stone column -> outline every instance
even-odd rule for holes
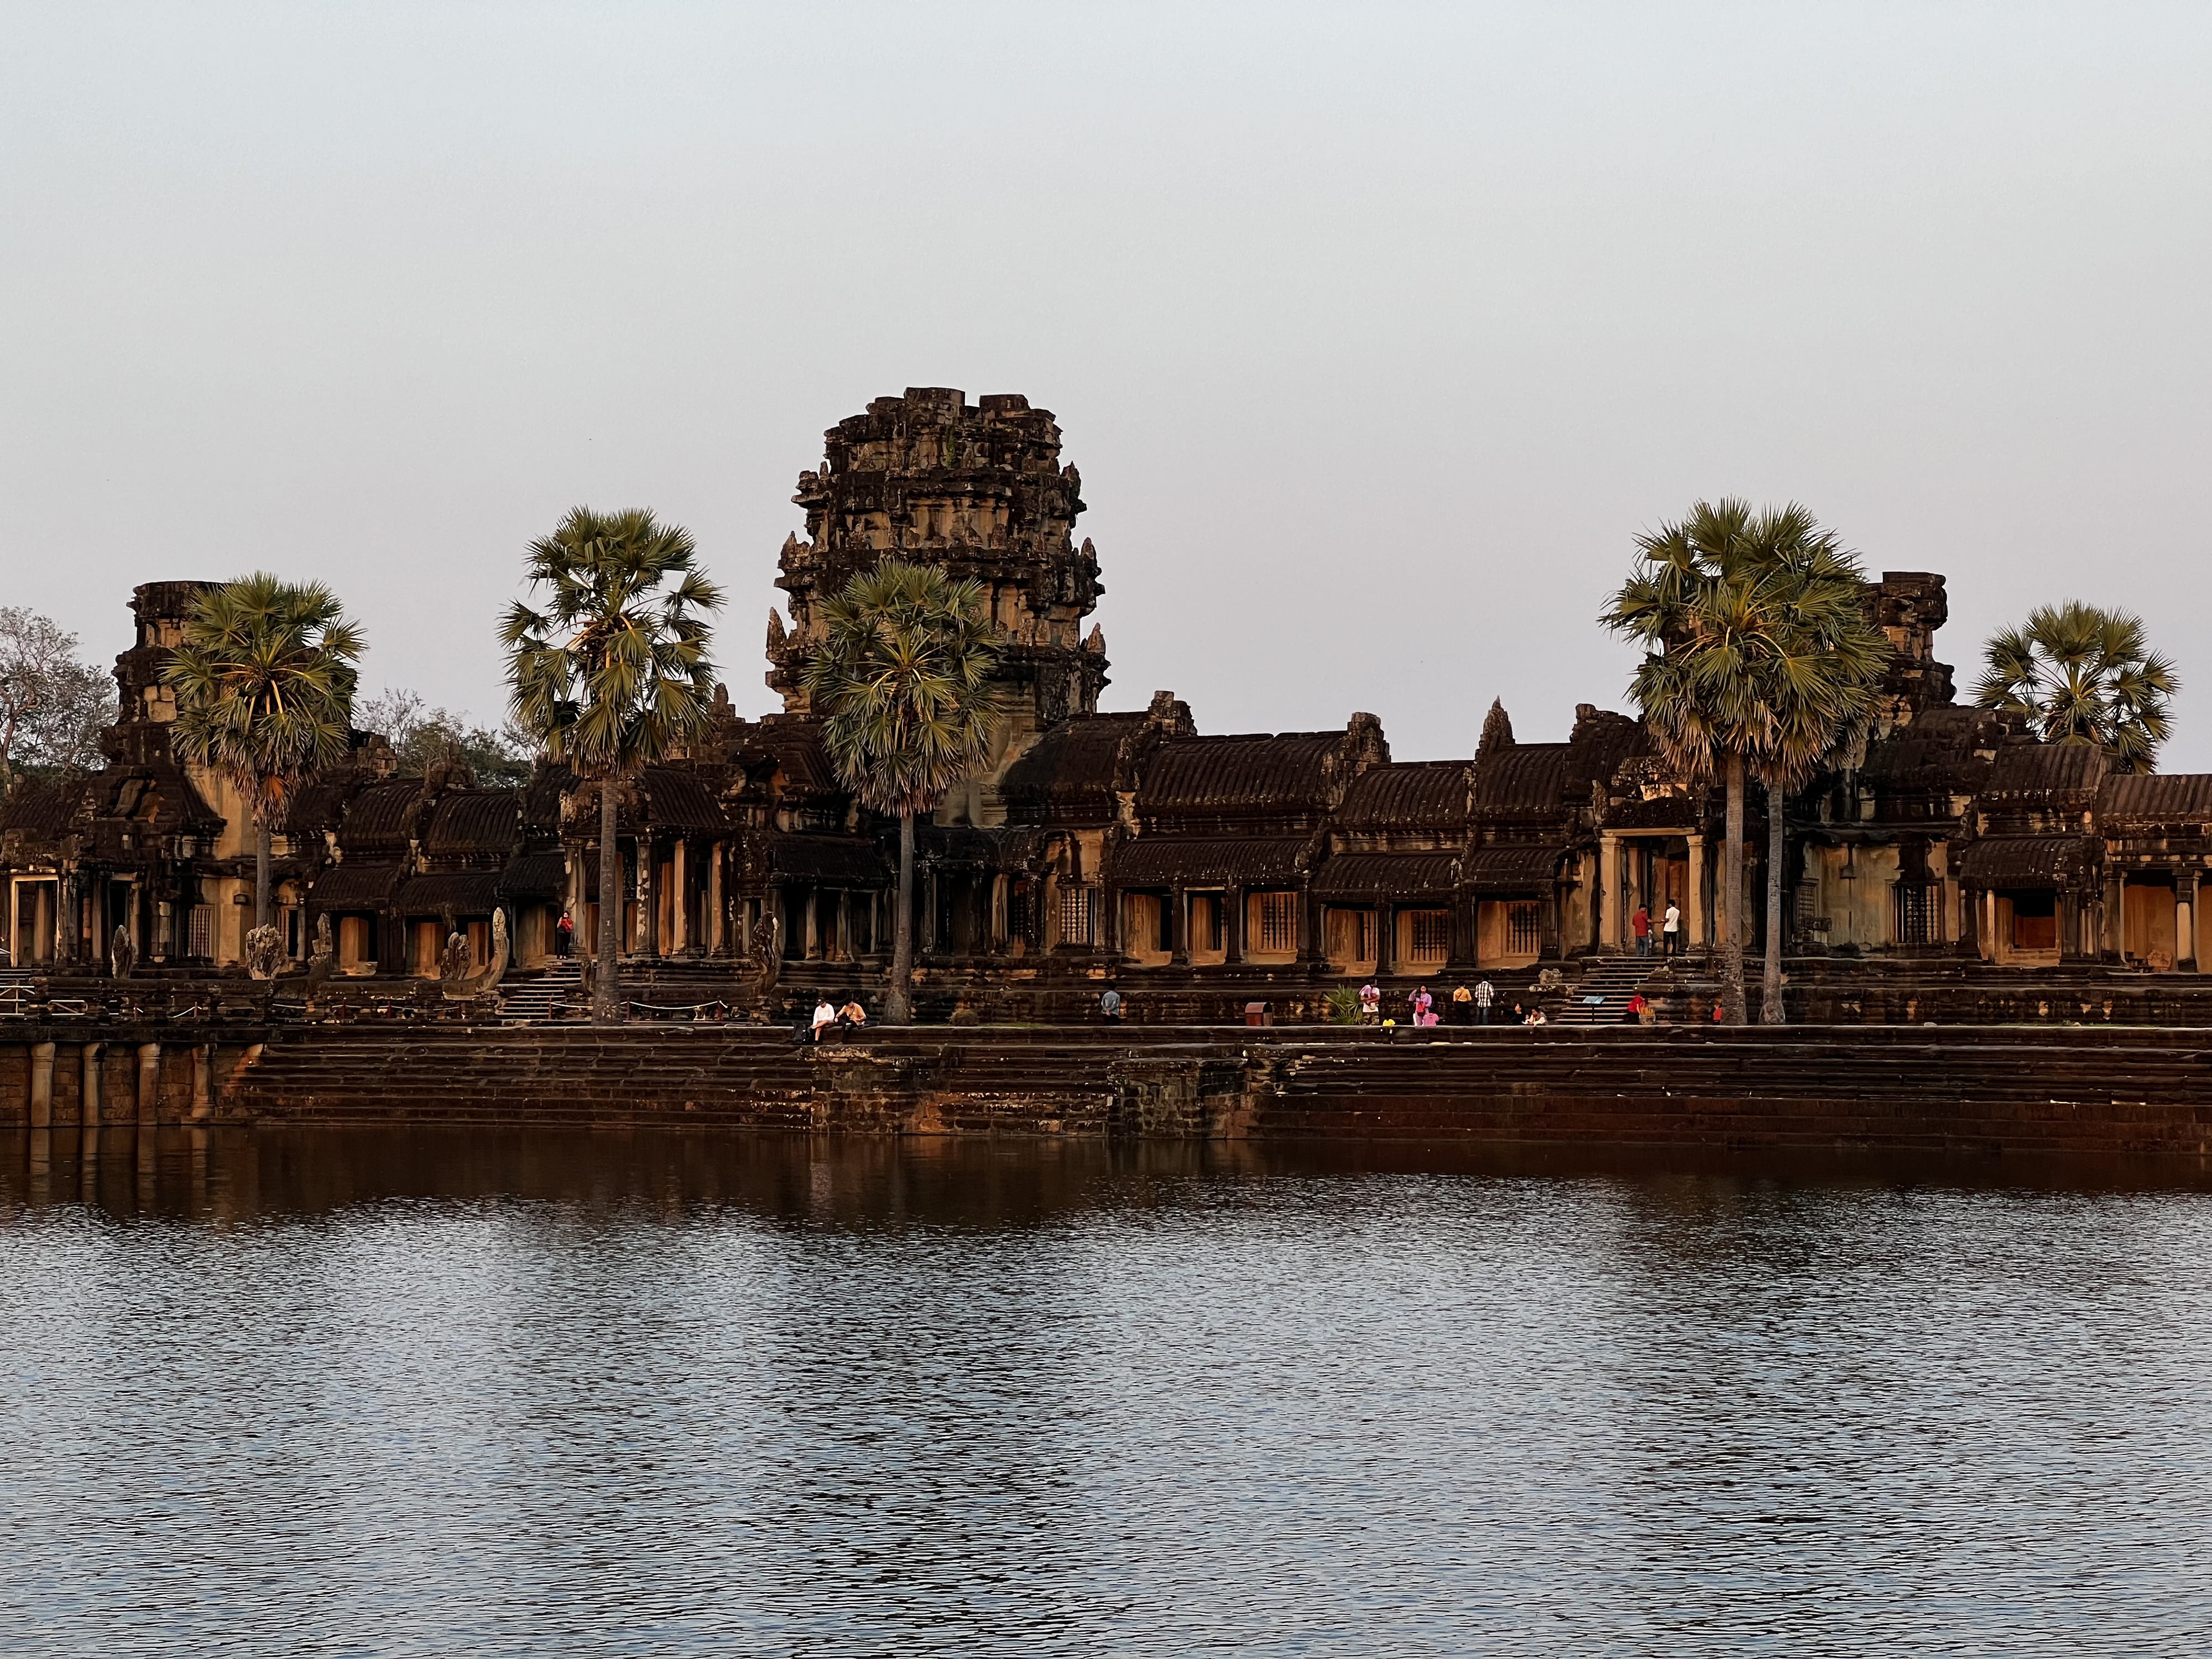
[[[1601,954],[1617,954],[1624,946],[1623,928],[1626,912],[1624,904],[1625,872],[1622,841],[1619,836],[1607,832],[1601,836],[1600,877],[1598,892],[1593,896],[1598,916],[1599,948]]]
[[[96,1042],[86,1042],[81,1049],[81,1125],[87,1128],[98,1127],[101,1121],[100,1060],[101,1045]]]
[[[1707,882],[1705,837],[1701,834],[1690,834],[1686,838],[1688,851],[1688,889],[1682,922],[1682,948],[1703,947],[1705,944],[1705,898]]]
[[[190,1116],[194,1122],[205,1122],[212,1117],[212,1080],[213,1056],[211,1045],[203,1045],[194,1049],[192,1097]]]
[[[52,1089],[56,1043],[49,1041],[31,1045],[28,1112],[28,1127],[33,1129],[51,1128],[52,1118]]]
[[[2177,971],[2197,971],[2197,916],[2199,874],[2191,870],[2176,872],[2177,895],[2175,965]]]
[[[1224,959],[1225,965],[1240,965],[1244,962],[1248,897],[1243,889],[1230,886],[1223,893]]]
[[[640,865],[639,881],[642,939],[641,954],[655,957],[660,953],[661,941],[659,915],[661,890],[660,868],[656,848],[648,837],[640,836],[635,843]]]
[[[710,850],[708,866],[708,951],[715,956],[726,955],[727,933],[723,908],[724,902],[723,870],[727,851],[726,843],[715,842]]]
[[[139,1045],[137,1053],[137,1067],[136,1084],[136,1119],[140,1126],[150,1126],[157,1121],[161,1049],[158,1042]]]
[[[690,945],[689,904],[690,892],[690,866],[686,840],[678,837],[672,848],[673,868],[672,872],[673,893],[671,907],[671,938],[667,945],[671,953],[682,953]]]
[[[1376,932],[1376,975],[1379,980],[1395,972],[1396,968],[1396,917],[1393,906],[1378,902],[1374,909]]]
[[[1182,888],[1171,888],[1166,901],[1170,909],[1171,940],[1171,961],[1174,965],[1188,966],[1190,957],[1189,939],[1189,895]]]

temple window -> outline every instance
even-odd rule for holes
[[[188,923],[188,956],[206,960],[213,955],[214,906],[200,904],[191,907]]]
[[[1901,883],[1893,887],[1894,900],[1893,943],[1901,945],[1921,945],[1941,943],[1940,887]]]
[[[1256,924],[1253,930],[1256,952],[1262,955],[1295,957],[1298,945],[1299,896],[1295,891],[1261,892],[1255,896]]]
[[[1450,955],[1451,918],[1449,909],[1425,909],[1400,912],[1401,942],[1403,959],[1409,966],[1442,964]]]
[[[1086,885],[1069,885],[1061,889],[1060,941],[1064,945],[1087,947],[1096,945],[1097,887]]]

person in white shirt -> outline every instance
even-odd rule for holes
[[[1671,957],[1678,953],[1680,938],[1680,913],[1678,906],[1669,902],[1665,911],[1662,929],[1664,954]]]
[[[818,1003],[812,1018],[811,1033],[814,1042],[820,1042],[824,1028],[834,1027],[837,1019],[837,1011],[825,995]]]

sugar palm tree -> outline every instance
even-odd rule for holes
[[[2168,735],[2168,701],[2181,687],[2170,659],[2150,651],[2141,617],[2069,600],[2063,605],[2038,607],[2023,627],[2003,629],[1985,646],[1985,669],[1975,685],[1976,702],[1983,708],[2021,717],[2047,742],[2094,744],[2106,750],[2123,771],[2146,773],[2154,770],[2157,752]]]
[[[982,612],[982,591],[975,580],[954,579],[936,567],[887,559],[854,577],[841,593],[820,606],[825,635],[805,665],[801,681],[822,714],[823,742],[843,783],[872,810],[898,817],[900,855],[893,963],[884,1004],[887,1020],[902,1024],[911,1018],[915,821],[986,762],[997,717],[988,678],[998,655],[998,638]]]
[[[592,975],[594,1023],[615,1024],[622,884],[617,836],[618,801],[623,784],[705,728],[714,692],[705,615],[720,607],[722,592],[695,565],[696,546],[689,532],[640,508],[604,514],[580,506],[527,550],[526,580],[544,593],[537,608],[520,600],[510,605],[501,628],[513,714],[547,754],[599,786],[600,908]]]
[[[337,762],[349,753],[351,710],[363,640],[330,589],[321,583],[290,584],[264,572],[201,589],[190,602],[179,642],[160,675],[178,702],[171,742],[179,758],[216,772],[230,782],[250,809],[255,836],[257,930],[270,926],[272,829],[300,782],[318,768]]]
[[[1692,782],[1719,773],[1725,790],[1721,956],[1726,1020],[1744,1021],[1744,800],[1747,774],[1755,769],[1770,790],[1768,1020],[1778,1019],[1782,796],[1867,720],[1889,647],[1863,618],[1863,577],[1832,536],[1798,506],[1755,512],[1740,499],[1697,503],[1684,520],[1638,539],[1638,567],[1601,617],[1603,623],[1646,647],[1631,690],[1664,758]]]
[[[1766,791],[1769,837],[1762,1024],[1784,1024],[1782,970],[1784,881],[1786,861],[1785,802],[1820,766],[1858,748],[1875,720],[1878,691],[1893,649],[1867,610],[1868,584],[1856,558],[1805,510],[1795,505],[1761,515],[1749,550],[1760,571],[1758,586],[1774,613],[1771,650],[1752,659],[1761,682],[1759,696],[1772,721],[1752,764]]]

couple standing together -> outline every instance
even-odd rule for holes
[[[1639,904],[1630,921],[1638,957],[1650,956],[1651,950],[1652,918],[1647,908]],[[1664,954],[1671,957],[1679,953],[1680,937],[1680,914],[1678,907],[1670,902],[1665,909],[1662,928]]]

